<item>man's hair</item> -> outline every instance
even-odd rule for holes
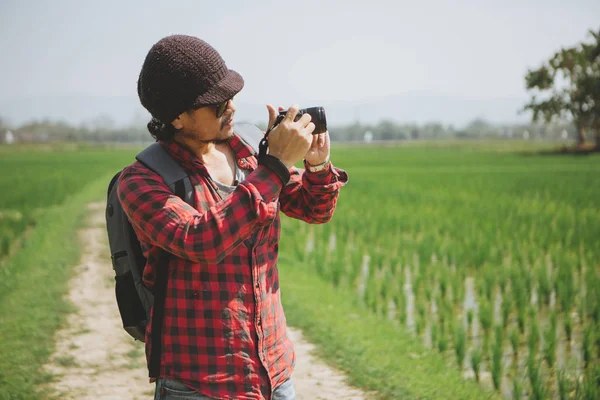
[[[179,132],[171,123],[166,124],[153,117],[147,125],[147,127],[150,133],[155,140],[164,141],[168,142],[173,140],[175,134]]]

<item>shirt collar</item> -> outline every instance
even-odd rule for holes
[[[175,160],[179,162],[183,166],[191,169],[200,165],[204,168],[203,164],[195,155],[194,153],[185,146],[173,140],[169,141],[159,141],[159,142]],[[236,160],[240,160],[254,155],[254,150],[248,145],[236,134],[230,139],[229,144],[234,153]]]

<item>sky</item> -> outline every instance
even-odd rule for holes
[[[585,0],[421,1],[352,1],[236,1],[110,1],[24,1],[2,0],[0,4],[0,52],[2,59],[0,78],[0,117],[9,104],[18,104],[22,115],[38,118],[44,109],[26,106],[42,99],[100,97],[137,99],[136,82],[145,56],[152,45],[162,37],[177,33],[199,36],[216,48],[230,68],[239,72],[245,78],[245,87],[235,100],[243,104],[261,105],[267,103],[309,105],[378,101],[389,96],[419,94],[477,99],[528,98],[523,82],[527,69],[536,67],[562,46],[570,46],[588,38],[588,29],[600,29],[600,1]]]

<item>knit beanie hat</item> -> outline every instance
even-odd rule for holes
[[[165,124],[169,124],[182,113],[190,109],[222,102],[231,98],[243,88],[244,83],[243,79],[237,72],[228,69],[224,61],[215,49],[201,39],[185,35],[172,35],[162,39],[152,46],[145,59],[139,77],[137,85],[139,98],[142,104],[154,118]]]

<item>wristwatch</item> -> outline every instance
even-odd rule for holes
[[[313,165],[309,164],[305,159],[304,161],[305,165],[310,172],[317,172],[325,170],[329,167],[330,161],[329,157],[327,157],[327,159],[323,162],[319,164],[315,165]]]

